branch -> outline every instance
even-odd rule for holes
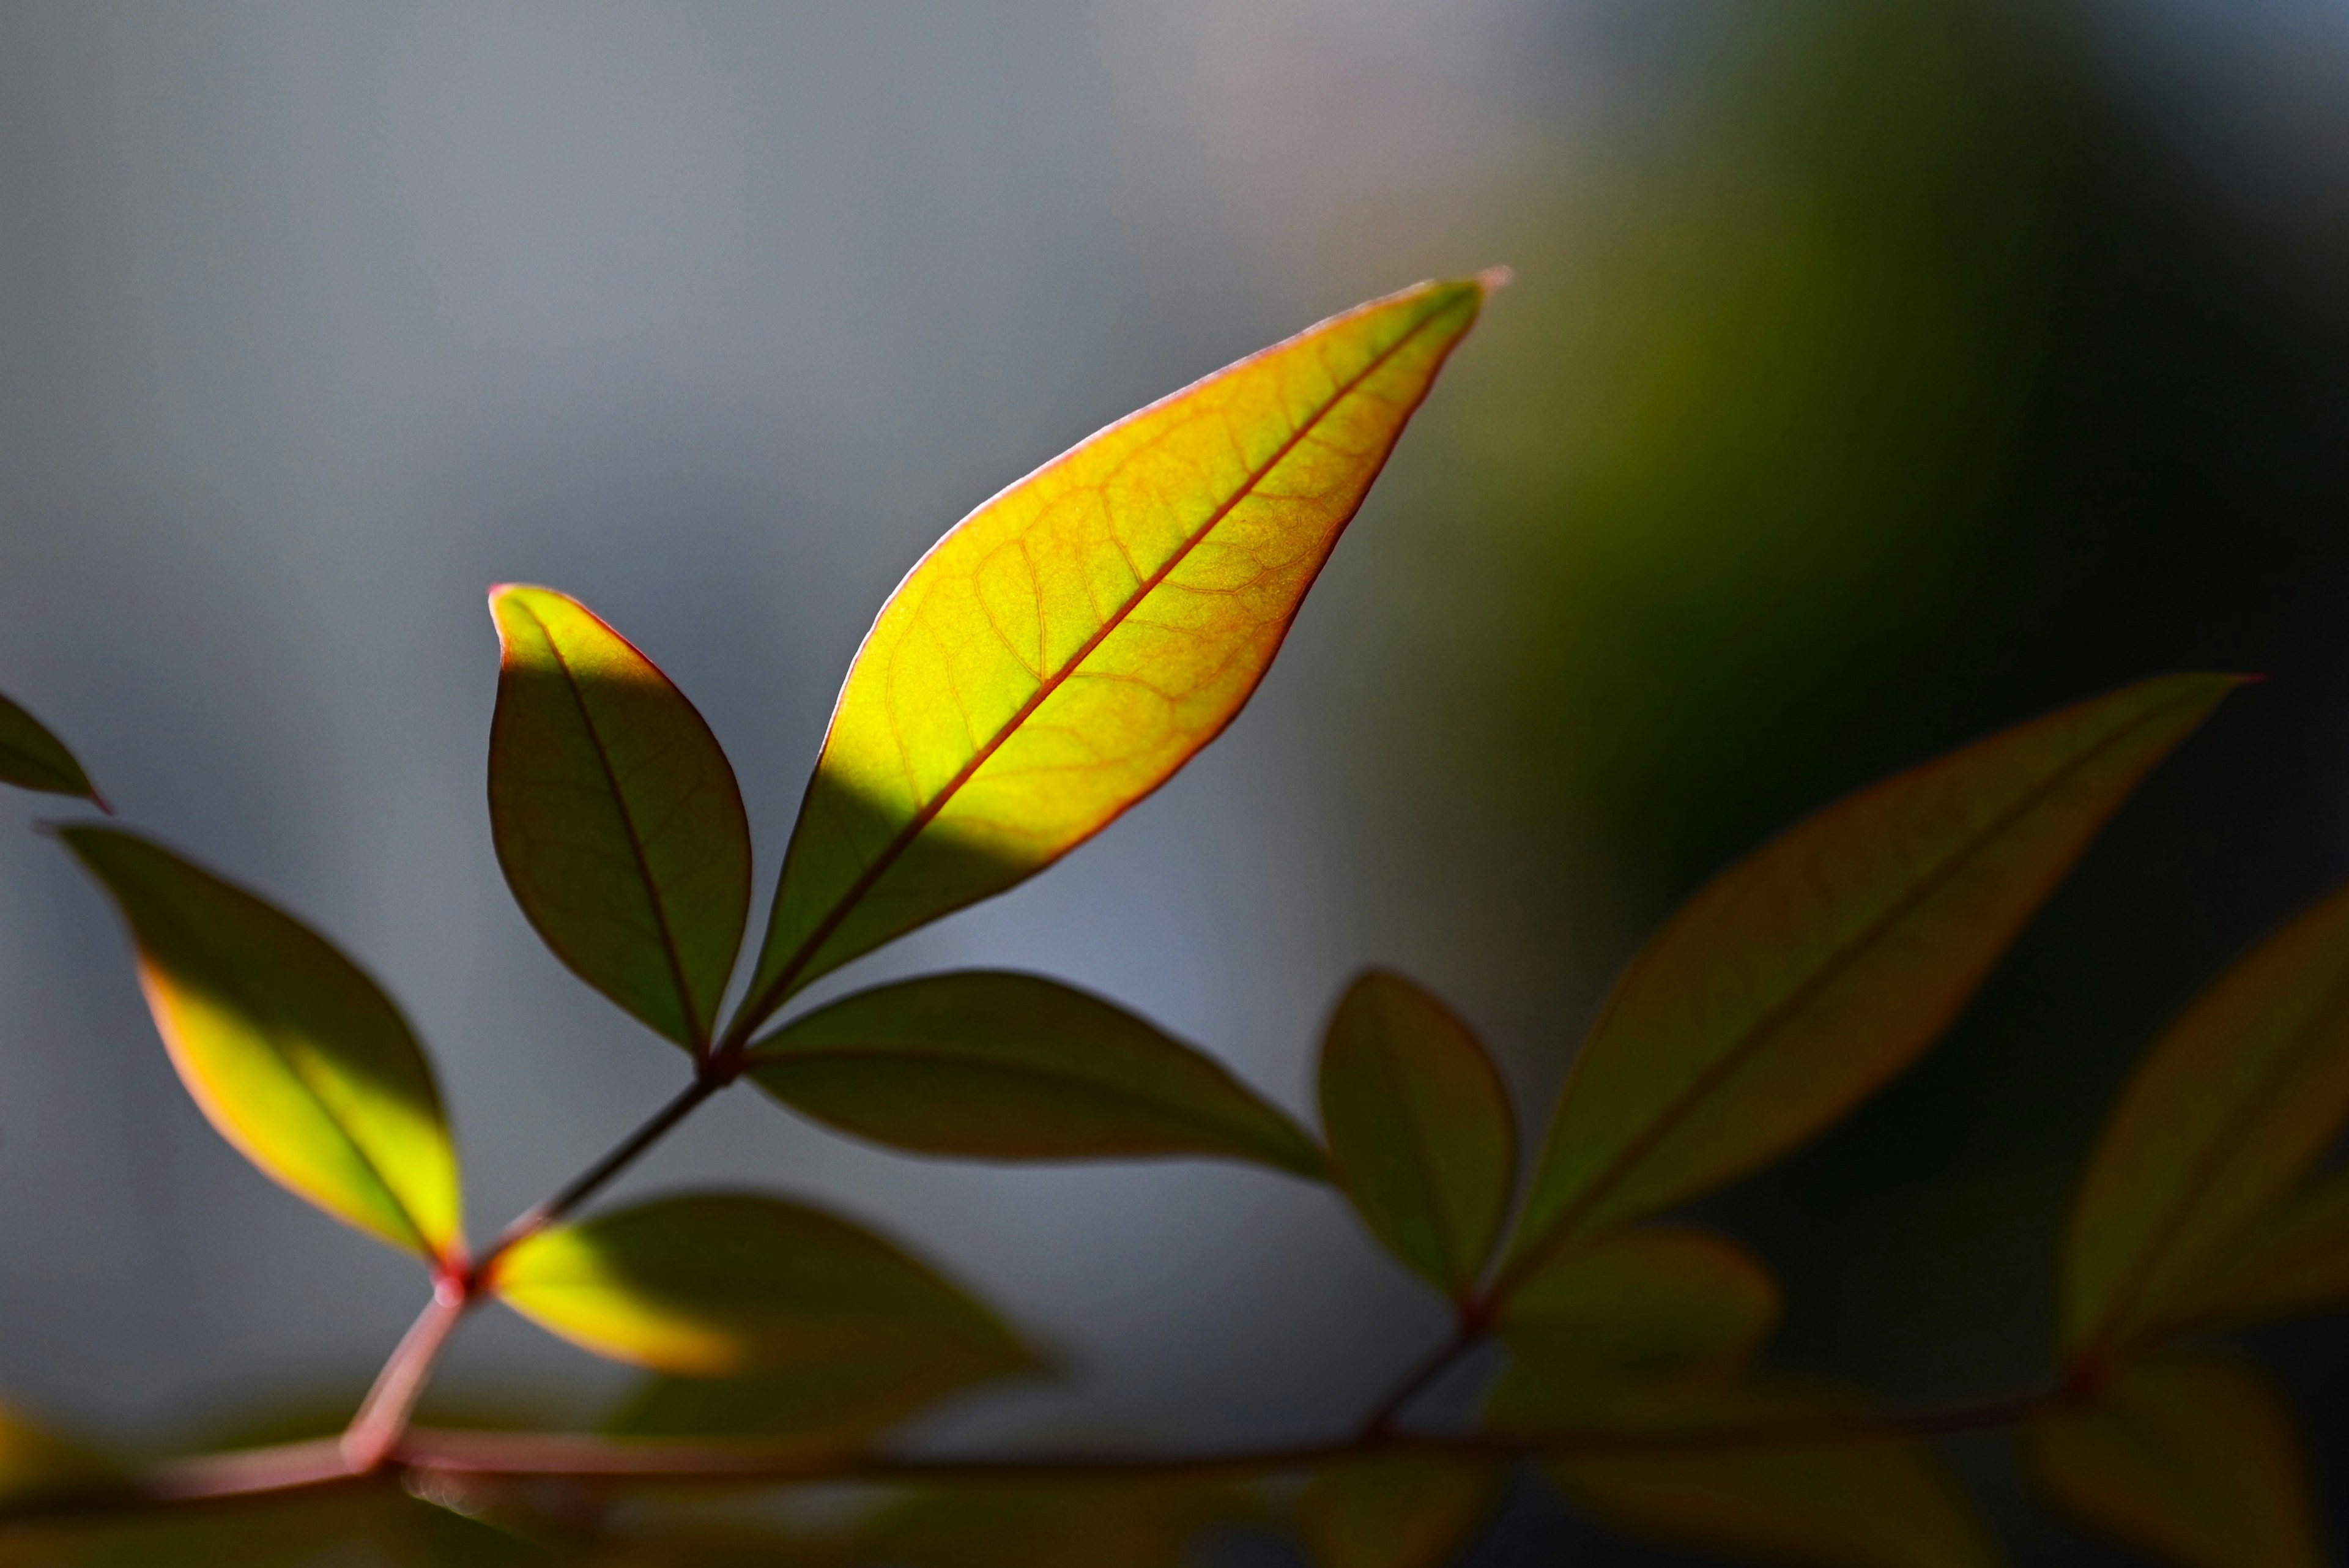
[[[598,1162],[544,1201],[514,1220],[472,1269],[474,1281],[483,1280],[497,1259],[520,1241],[561,1220],[616,1177],[714,1093],[732,1080],[706,1070],[698,1072],[693,1082]]]

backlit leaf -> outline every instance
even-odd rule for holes
[[[709,1377],[801,1370],[853,1359],[880,1360],[958,1350],[975,1359],[990,1356],[1007,1373],[1030,1363],[1029,1355],[987,1309],[890,1241],[836,1217],[793,1203],[750,1194],[711,1193],[672,1198],[534,1234],[504,1254],[495,1267],[490,1288],[523,1315],[591,1352],[677,1374]]]
[[[449,1259],[460,1249],[457,1161],[429,1065],[400,1012],[378,986],[322,937],[269,905],[142,837],[110,828],[76,825],[58,835],[110,892],[128,919],[137,947],[140,979],[160,1032],[184,1084],[215,1127],[264,1172],[316,1205],[366,1231],[433,1259]]]
[[[22,707],[0,694],[0,783],[35,791],[76,796],[104,805],[78,761],[60,741]]]
[[[2064,1410],[2033,1422],[2025,1438],[2032,1468],[2040,1483],[2064,1509],[2099,1530],[2183,1568],[2314,1568],[2326,1559],[2317,1539],[2306,1465],[2288,1411],[2265,1379],[2240,1364],[2207,1356],[2161,1358],[2135,1366],[2086,1407]]]
[[[1098,1481],[1070,1486],[1027,1484],[936,1490],[915,1495],[876,1515],[863,1532],[858,1561],[900,1568],[1185,1568],[1194,1560],[1188,1549],[1203,1532],[1216,1524],[1246,1518],[1257,1511],[1244,1497],[1229,1489],[1179,1482],[1137,1484]]]
[[[1506,1471],[1495,1463],[1396,1455],[1376,1458],[1325,1470],[1317,1476],[1298,1501],[1298,1522],[1319,1568],[1446,1568],[1473,1537],[1497,1503]]]
[[[1108,1002],[1041,977],[999,971],[967,971],[930,976],[860,992],[795,1020],[751,1049],[745,1061],[751,1079],[783,1103],[832,1126],[891,1146],[924,1153],[1005,1159],[1081,1159],[1203,1154],[1254,1160],[1312,1179],[1323,1175],[1323,1158],[1308,1135],[1213,1060]]]
[[[1763,1264],[1744,1249],[1722,1238],[1685,1229],[1651,1229],[1618,1232],[1552,1254],[1501,1303],[1493,1327],[1511,1354],[1511,1366],[1494,1388],[1487,1418],[1496,1427],[1528,1432],[1566,1429],[1640,1410],[1659,1395],[1676,1397],[1737,1378],[1780,1320],[1782,1292]]]
[[[1437,1000],[1398,974],[1374,971],[1361,976],[1343,996],[1326,1033],[1319,1066],[1319,1101],[1331,1161],[1339,1180],[1374,1232],[1413,1269],[1455,1297],[1471,1294],[1506,1219],[1516,1166],[1515,1122],[1503,1080],[1473,1033]]]
[[[1758,1560],[1835,1568],[1976,1568],[1998,1562],[1998,1553],[1965,1499],[1927,1448],[1911,1441],[1872,1437],[1808,1438],[1762,1443],[1557,1459],[1546,1468],[1565,1492],[1591,1513],[1629,1534]],[[1793,1385],[1771,1385],[1710,1399],[1691,1419],[1785,1419],[1790,1425],[1862,1408],[1846,1396]]]
[[[2220,675],[2183,675],[2150,680],[2036,720],[1847,796],[1722,873],[1679,910],[1627,969],[1572,1066],[1534,1183],[1508,1272],[1521,1272],[1551,1246],[1666,1209],[1769,1160],[1829,1124],[1915,1058],[1939,1035],[2099,827],[2156,762],[2195,728],[2237,680]]]
[[[2108,1351],[2121,1342],[2158,1334],[2209,1272],[2314,1168],[2349,1116],[2349,889],[2319,903],[2236,965],[2186,1012],[2142,1062],[2108,1125],[2083,1184],[2064,1255],[2064,1309],[2066,1345]]]
[[[794,1365],[779,1371],[714,1379],[659,1376],[649,1379],[607,1425],[614,1434],[633,1437],[749,1437],[857,1441],[882,1431],[963,1390],[1016,1370],[997,1343],[944,1337],[905,1345],[885,1358],[866,1357]]]
[[[2251,1231],[2241,1244],[2215,1262],[2175,1303],[2175,1315],[2183,1324],[2238,1323],[2349,1307],[2349,1174],[2337,1174],[2320,1181]]]
[[[504,584],[490,596],[503,650],[488,765],[492,823],[499,858],[519,904],[552,950],[582,978],[665,1036],[693,1050],[708,1044],[748,916],[751,867],[750,832],[735,777],[714,735],[690,703],[644,655],[574,599],[545,588]]]
[[[807,981],[917,926],[1014,885],[1083,841],[1161,784],[1233,720],[1268,667],[1305,593],[1449,353],[1472,324],[1492,279],[1423,284],[1328,320],[1116,422],[999,493],[949,531],[908,574],[870,630],[843,687],[794,832],[740,1027],[747,1029]]]

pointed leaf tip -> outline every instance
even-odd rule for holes
[[[113,809],[97,791],[74,754],[50,732],[20,705],[0,694],[0,783],[38,792],[87,799],[110,815]]]
[[[516,900],[551,950],[574,972],[664,1036],[697,1053],[709,1044],[748,916],[751,866],[749,826],[735,776],[714,734],[685,696],[634,646],[574,598],[545,587],[502,583],[489,596],[502,649],[489,758],[489,796],[496,852]]]
[[[1231,722],[1265,675],[1303,597],[1446,358],[1475,320],[1485,291],[1474,279],[1420,285],[1328,320],[1119,421],[1005,490],[956,525],[915,566],[876,618],[846,679],[788,851],[771,920],[737,1029],[745,1033],[808,981],[925,923],[1011,887],[1051,863],[1154,790]]]

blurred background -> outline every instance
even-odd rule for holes
[[[1795,1301],[1775,1359],[1918,1401],[2008,1390],[2044,1372],[2056,1231],[2087,1143],[2134,1054],[2230,956],[2349,867],[2349,9],[2334,0],[1199,0],[1179,5],[73,4],[0,11],[0,685],[59,730],[126,815],[317,923],[400,998],[435,1054],[462,1137],[477,1236],[553,1189],[676,1086],[679,1058],[563,971],[512,906],[491,855],[482,777],[496,653],[482,590],[518,578],[576,593],[658,659],[707,713],[741,773],[770,879],[842,671],[887,589],[939,531],[997,488],[1126,410],[1365,296],[1505,261],[1517,271],[1418,420],[1243,720],[1161,794],[1043,879],[925,932],[826,989],[947,964],[1037,968],[1123,999],[1299,1109],[1325,1011],[1360,965],[1394,963],[1448,995],[1506,1058],[1536,1127],[1583,1023],[1640,932],[1725,858],[1839,791],[2004,723],[2151,671],[2203,665],[2265,672],[2130,805],[1943,1048],[1825,1140],[1703,1209],[1782,1268]],[[160,1447],[353,1400],[423,1297],[412,1266],[270,1187],[208,1129],[169,1073],[109,909],[54,845],[0,830],[0,1390],[91,1438]],[[728,1180],[823,1197],[950,1265],[1063,1355],[1074,1376],[947,1413],[936,1440],[1088,1431],[1196,1443],[1316,1434],[1350,1418],[1443,1328],[1443,1314],[1324,1193],[1237,1167],[1009,1169],[916,1162],[843,1142],[739,1094],[644,1162],[628,1191]],[[627,1379],[495,1312],[467,1328],[440,1400],[591,1419]],[[2337,1319],[2267,1335],[2349,1540],[2349,1340]],[[1604,1536],[1528,1489],[1482,1545],[1479,1563],[1680,1561]],[[2120,1561],[2034,1508],[1998,1440],[1956,1455],[2023,1563]]]

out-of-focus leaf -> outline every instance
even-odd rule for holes
[[[1547,1467],[1562,1490],[1591,1513],[1627,1533],[1754,1559],[1837,1568],[1977,1568],[1998,1562],[1998,1553],[1967,1501],[1927,1448],[1899,1438],[1811,1438],[1773,1443],[1561,1459]],[[1793,1385],[1749,1387],[1689,1403],[1686,1414],[1692,1423],[1815,1420],[1863,1408],[1844,1395]]]
[[[1129,1484],[1094,1482],[1072,1486],[1030,1484],[934,1490],[915,1495],[880,1512],[867,1523],[856,1559],[895,1568],[1185,1568],[1190,1544],[1213,1525],[1251,1518],[1260,1511],[1237,1491],[1192,1483]]]
[[[75,796],[105,805],[78,761],[60,741],[20,705],[0,694],[0,783],[35,791]]]
[[[46,1429],[5,1407],[0,1407],[0,1507],[61,1493],[103,1490],[116,1479],[115,1469],[97,1455]]]
[[[2289,1202],[2278,1215],[2253,1230],[2241,1245],[2214,1263],[2175,1303],[2175,1315],[2181,1324],[2236,1323],[2349,1307],[2349,1175],[2333,1175]]]
[[[2109,1352],[2123,1342],[2158,1334],[2208,1274],[2317,1164],[2349,1115],[2349,888],[2317,905],[2238,963],[2182,1015],[2140,1064],[2102,1137],[2075,1207],[2064,1263],[2064,1324],[2067,1348]]]
[[[1498,1500],[1506,1471],[1498,1464],[1399,1455],[1371,1459],[1322,1471],[1298,1500],[1298,1524],[1319,1568],[1445,1568],[1475,1535]]]
[[[458,1166],[429,1064],[401,1014],[379,987],[324,939],[277,909],[146,839],[111,828],[75,825],[58,835],[116,898],[137,942],[140,980],[160,1033],[181,1079],[215,1127],[268,1175],[339,1219],[429,1259],[447,1260],[460,1249]]]
[[[1737,1377],[1779,1322],[1783,1294],[1764,1266],[1744,1249],[1722,1238],[1684,1229],[1651,1229],[1619,1232],[1552,1254],[1500,1303],[1494,1327],[1511,1353],[1511,1366],[1495,1386],[1487,1417],[1496,1427],[1523,1431],[1570,1428],[1638,1409],[1659,1393],[1673,1397]]]
[[[745,1062],[753,1082],[788,1106],[837,1127],[888,1145],[924,1153],[1005,1159],[1074,1159],[1191,1154],[1253,1159],[1310,1179],[1324,1175],[1322,1156],[1308,1136],[1213,1060],[1106,1001],[1040,977],[996,971],[934,975],[858,993],[799,1018],[752,1048]]]
[[[489,796],[497,854],[516,899],[551,950],[581,977],[663,1035],[694,1051],[708,1044],[748,916],[751,871],[750,835],[735,776],[715,736],[686,697],[641,653],[576,600],[547,588],[502,584],[490,597],[503,650],[490,750]]]
[[[2101,1531],[2185,1568],[2315,1568],[2326,1559],[2318,1542],[2305,1463],[2289,1413],[2264,1379],[2240,1364],[2199,1355],[2160,1358],[2134,1366],[2085,1407],[2064,1409],[2033,1422],[2025,1435],[2031,1467],[2041,1484],[2062,1507]]]
[[[327,1568],[327,1564],[370,1568],[518,1568],[573,1561],[449,1511],[388,1490],[311,1494],[206,1508],[196,1511],[88,1522],[31,1525],[0,1534],[0,1568]]]
[[[1915,1058],[1937,1037],[2099,827],[2147,773],[2239,681],[2229,676],[2194,674],[2156,679],[2036,720],[1847,796],[1722,873],[1679,910],[1627,969],[1574,1064],[1539,1164],[1509,1268],[1521,1272],[1550,1247],[1670,1207],[1771,1159],[1831,1122]]]
[[[656,1532],[645,1538],[606,1542],[581,1556],[565,1560],[574,1568],[870,1568],[869,1563],[855,1556],[848,1541],[736,1521],[725,1524],[696,1524]]]
[[[934,1342],[906,1345],[888,1357],[849,1359],[794,1366],[779,1372],[716,1379],[657,1376],[647,1381],[611,1419],[607,1429],[629,1437],[734,1437],[862,1440],[960,1391],[1018,1369],[1008,1366],[1000,1345],[943,1337]]]
[[[1411,1267],[1457,1298],[1471,1295],[1506,1218],[1516,1166],[1515,1123],[1504,1081],[1471,1030],[1437,1000],[1400,975],[1375,970],[1358,978],[1343,997],[1329,1026],[1320,1058],[1319,1086],[1324,1128],[1340,1183],[1375,1233]]]
[[[951,529],[909,573],[871,628],[844,684],[786,857],[773,913],[741,1017],[754,1023],[807,981],[917,926],[1009,888],[1057,859],[1155,788],[1228,724],[1260,680],[1312,580],[1451,350],[1473,324],[1491,278],[1423,284],[1330,319],[1116,422],[1001,493]]]
[[[839,1361],[937,1354],[947,1345],[1011,1372],[1032,1358],[985,1307],[894,1244],[839,1218],[797,1204],[750,1194],[710,1193],[671,1198],[533,1235],[500,1258],[490,1286],[514,1309],[557,1334],[600,1355],[680,1375],[713,1377],[814,1367]]]

